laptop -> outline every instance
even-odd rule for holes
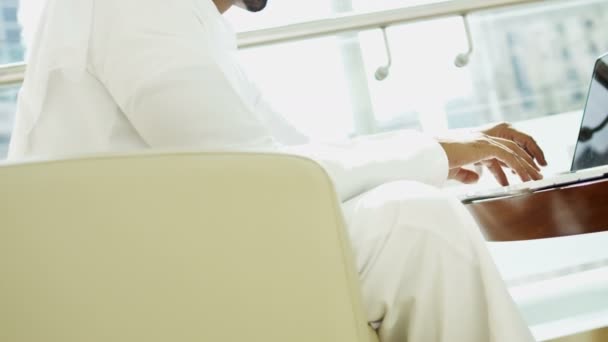
[[[505,187],[471,192],[458,196],[465,203],[469,203],[497,198],[514,196],[551,189],[574,185],[580,183],[608,178],[608,53],[598,58],[596,62],[578,137],[570,171],[566,173],[557,175],[541,180],[517,184]]]

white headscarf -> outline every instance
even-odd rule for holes
[[[70,80],[77,81],[83,77],[87,69],[87,61],[93,13],[94,0],[20,0],[20,7],[19,18],[23,31],[23,36],[27,51],[27,68],[18,110],[21,129],[28,132],[34,127],[40,115],[46,97],[50,73],[61,72]]]

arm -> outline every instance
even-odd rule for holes
[[[475,183],[479,178],[478,173],[462,167],[472,164],[480,163],[486,166],[502,186],[510,185],[502,168],[510,169],[524,181],[543,179],[538,164],[545,167],[547,163],[542,150],[531,136],[517,130],[507,123],[501,123],[474,130],[469,134],[462,134],[447,138],[432,139],[419,133],[403,131],[359,138],[342,144],[332,145],[307,145],[288,149],[293,153],[308,156],[322,164],[330,175],[334,182],[341,200],[344,201],[383,183],[398,180],[411,180],[439,186],[448,178],[465,183]]]
[[[329,144],[309,144],[285,148],[284,152],[306,156],[319,162],[326,170],[333,181],[341,201],[345,201],[384,183],[399,180],[412,180],[439,187],[448,177],[448,161],[444,151],[436,140],[416,131],[398,131],[353,139],[341,143]]]

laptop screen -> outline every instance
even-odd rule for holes
[[[571,172],[598,166],[608,165],[608,54],[598,59],[596,63],[589,92],[581,129],[580,130],[572,167]]]

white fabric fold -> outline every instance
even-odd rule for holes
[[[28,67],[26,72],[25,81],[21,90],[19,105],[19,120],[20,130],[29,133],[37,123],[47,96],[50,75],[55,72],[62,72],[68,81],[76,82],[82,79],[87,70],[87,66],[92,19],[94,7],[94,0],[22,0],[20,7],[20,21],[23,27],[25,41],[27,46],[27,56],[26,60]],[[26,149],[26,144],[21,144],[20,149]]]

